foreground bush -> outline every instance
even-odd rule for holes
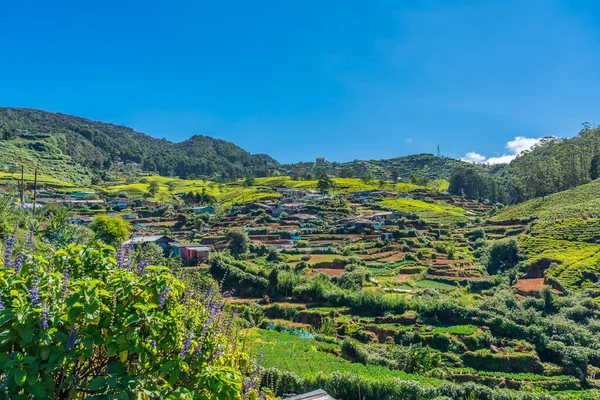
[[[232,333],[233,316],[225,310],[216,286],[194,284],[193,290],[171,274],[165,267],[148,266],[146,262],[134,263],[123,250],[116,253],[110,246],[83,247],[69,246],[45,258],[33,254],[32,247],[16,252],[13,239],[7,244],[4,264],[0,269],[0,375],[2,390],[12,399],[43,398],[129,398],[133,392],[140,398],[205,398],[236,399],[248,396],[256,378],[249,379],[242,385],[243,378],[240,369],[249,365],[247,356],[235,354],[235,337]]]

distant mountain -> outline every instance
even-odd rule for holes
[[[261,156],[256,156],[229,142],[205,136],[196,135],[181,143],[175,143],[165,140],[157,139],[127,127],[95,121],[79,117],[33,109],[11,108],[0,107],[0,162],[24,164],[30,170],[35,164],[45,173],[79,184],[89,183],[94,175],[99,174],[120,163],[136,165],[149,172],[155,171],[162,175],[187,177],[191,176],[222,177],[229,179],[241,178],[247,176],[267,176],[270,171],[269,163]]]

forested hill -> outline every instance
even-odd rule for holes
[[[523,153],[509,164],[493,166],[487,171],[478,171],[472,168],[455,168],[450,178],[450,190],[453,194],[464,195],[468,198],[498,202],[505,204],[516,204],[521,202],[574,188],[600,178],[600,128],[592,127],[585,123],[583,128],[574,138],[560,139],[553,137],[546,137],[529,151]]]
[[[356,160],[342,163],[334,162],[324,162],[320,163],[310,162],[303,162],[284,166],[292,175],[307,178],[317,176],[323,172],[330,173],[340,177],[367,177],[371,179],[388,178],[398,178],[404,180],[417,179],[421,181],[428,181],[438,179],[448,179],[453,169],[458,166],[478,169],[483,171],[485,167],[473,165],[453,158],[422,153],[381,160]]]
[[[567,139],[546,138],[531,150],[516,158],[513,162],[494,171],[493,175],[512,197],[510,203],[516,203],[528,199],[542,196],[576,187],[596,179],[600,177],[600,128],[593,128],[586,123],[583,128],[575,137]]]
[[[127,163],[139,163],[144,170],[157,172],[162,175],[223,177],[233,179],[248,176],[268,176],[270,166],[262,157],[253,155],[230,142],[199,135],[179,143],[154,138],[126,127],[63,114],[30,109],[0,107],[0,161],[14,163],[22,163],[28,166],[34,164],[56,175],[64,171],[70,171],[73,180],[80,181],[93,174],[105,171],[120,161]],[[60,163],[61,167],[47,165]]]

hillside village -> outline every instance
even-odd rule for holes
[[[237,366],[233,391],[252,385],[254,392],[271,399],[312,392],[338,399],[370,398],[462,399],[600,399],[600,346],[596,339],[600,317],[600,185],[594,159],[581,149],[580,173],[573,180],[567,172],[550,187],[544,186],[546,172],[537,172],[529,185],[531,166],[547,162],[533,152],[519,157],[507,167],[486,167],[425,153],[388,160],[334,163],[320,157],[314,161],[284,166],[264,155],[252,156],[235,147],[225,149],[248,158],[258,170],[239,179],[244,169],[214,171],[201,177],[186,171],[197,168],[193,157],[187,159],[184,173],[159,175],[122,153],[110,155],[101,145],[96,155],[104,167],[95,169],[55,148],[56,153],[31,150],[56,139],[51,133],[22,130],[0,144],[0,207],[5,271],[11,276],[11,265],[27,260],[28,285],[36,285],[38,261],[29,253],[35,250],[48,266],[60,264],[66,252],[72,262],[86,264],[85,254],[95,254],[99,274],[105,267],[150,290],[130,317],[144,333],[146,320],[169,301],[193,302],[199,320],[214,327],[212,341],[229,350],[230,363]],[[161,349],[166,364],[183,361],[187,346],[203,347],[208,335],[203,328],[195,335],[168,328],[179,336]],[[584,130],[580,137],[560,142],[549,140],[536,152],[574,147],[591,146]],[[96,123],[91,131],[111,133],[119,141],[128,128]],[[115,285],[107,276],[88,277],[85,273],[79,277],[101,296],[96,280]],[[33,319],[46,310],[22,301]],[[131,342],[120,343],[123,358],[132,359]],[[48,283],[56,276],[69,277],[70,272],[47,269]],[[69,135],[88,131],[86,126],[69,125]],[[189,380],[176,377],[171,391],[185,386]],[[149,344],[155,357],[154,340],[135,350],[144,355]],[[30,251],[24,246],[27,234],[37,242]],[[219,319],[205,315],[219,303]],[[186,316],[169,321],[187,326],[191,323]],[[49,115],[52,124],[58,124],[67,116]],[[72,334],[68,330],[55,337],[64,342]],[[22,287],[22,298],[31,298],[30,287]],[[0,301],[13,295],[0,287]],[[13,246],[21,246],[18,258],[13,257]],[[96,393],[105,394],[111,391],[100,385]],[[103,319],[113,325],[115,312]],[[169,170],[171,159],[165,158],[162,165]],[[195,138],[202,143],[213,143],[210,138]],[[115,307],[104,303],[103,314]],[[187,370],[202,373],[205,366]],[[70,305],[50,299],[58,307]],[[19,345],[16,333],[10,346]],[[85,322],[94,325],[94,313]],[[182,292],[175,280],[187,288]]]

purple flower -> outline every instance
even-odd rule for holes
[[[151,343],[152,348],[156,349],[157,345],[156,339],[155,341],[154,339]]]
[[[76,325],[74,325],[71,329],[69,335],[68,340],[66,344],[66,349],[69,351],[73,350],[75,346],[78,334]]]
[[[27,250],[28,248],[28,255],[27,257],[28,261],[32,261],[35,249],[34,232],[32,229],[29,236],[26,245]]]
[[[5,249],[4,266],[8,268],[12,267],[13,257],[13,253],[15,245],[17,238],[17,228],[15,227],[13,234],[9,240],[7,241]]]
[[[17,274],[20,273],[21,270],[23,265],[24,257],[23,253],[21,250],[17,255],[16,259],[15,259],[13,267],[15,271]]]
[[[258,357],[257,362],[256,368],[249,380],[244,383],[242,387],[242,391],[243,393],[247,393],[252,390],[252,389],[256,383],[259,378],[260,372],[260,365],[262,361],[264,354],[262,350]]]
[[[215,351],[213,355],[213,359],[216,360],[217,360],[223,356],[224,354],[224,353],[223,349],[219,346],[218,346]]]
[[[261,369],[260,368],[260,364],[261,364],[264,357],[264,350],[261,350],[261,351],[258,357],[257,362],[257,370]]]
[[[158,306],[161,309],[163,309],[165,304],[166,299],[171,290],[170,284],[168,284],[165,288],[161,294],[159,299]]]
[[[0,310],[4,309],[5,307],[3,303],[1,296],[0,298]]]
[[[70,277],[70,275],[66,267],[63,273],[62,288],[62,295],[64,299],[67,295],[68,291],[68,285]]]
[[[232,288],[230,291],[224,292],[222,297],[225,298],[229,298],[233,297],[235,293],[235,289]]]
[[[217,315],[220,310],[219,304],[213,302],[209,307],[209,315],[207,319],[204,323],[201,333],[198,346],[194,350],[194,357],[200,354],[202,350],[203,346],[204,339],[205,339],[211,326],[212,326]]]
[[[246,393],[250,392],[253,388],[255,383],[256,377],[255,379],[254,373],[247,381],[243,383],[242,389],[242,393]]]
[[[46,330],[49,326],[48,321],[49,313],[47,305],[46,306],[45,302],[42,308],[42,312],[40,320],[40,326],[42,330]]]
[[[40,300],[39,291],[38,284],[39,286],[39,278],[36,274],[33,279],[32,285],[30,289],[30,297],[31,301],[34,306],[38,304]]]
[[[150,266],[150,262],[146,260],[143,260],[138,264],[137,269],[138,274],[142,275],[145,271],[146,267]]]
[[[34,251],[34,246],[35,242],[34,237],[34,231],[31,231],[29,236],[28,239],[26,247],[32,252]]]
[[[130,245],[125,246],[124,260],[124,264],[127,270],[131,272],[133,268],[132,249],[134,248]]]
[[[118,251],[116,255],[116,259],[117,265],[119,268],[123,268],[124,266],[125,259],[124,248],[125,247],[121,246]]]
[[[192,327],[189,332],[188,336],[184,342],[182,349],[180,354],[183,359],[185,359],[188,353],[192,342],[193,336],[193,327]]]

